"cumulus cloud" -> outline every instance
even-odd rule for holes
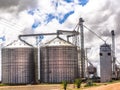
[[[58,1],[56,0],[13,0],[0,0],[0,13],[1,11],[0,17],[10,20],[16,20],[16,23],[22,25],[23,29],[22,28],[22,32],[26,34],[31,33],[37,33],[44,32],[42,33],[49,32],[54,32],[58,29],[69,29],[73,30],[75,26],[78,22],[79,18],[81,17],[85,20],[84,25],[85,25],[91,29],[93,31],[98,34],[101,38],[105,39],[107,38],[111,38],[111,33],[110,35],[111,30],[115,30],[116,38],[116,40],[119,40],[120,38],[120,23],[119,25],[120,19],[120,5],[119,7],[120,0],[89,0],[89,1],[86,5],[82,6],[78,4],[80,0],[74,0],[68,3],[63,0],[58,0],[61,2],[59,3],[51,3],[51,1]],[[97,49],[99,49],[100,44],[101,44],[105,43],[102,41],[93,34],[86,29],[84,29],[85,31],[85,43],[86,47],[90,47],[94,45],[95,49],[92,50],[96,50],[96,47],[95,47],[97,44]],[[60,18],[64,18],[63,17],[59,15],[63,15],[71,10],[74,11],[64,22],[65,23],[59,23],[59,21],[54,16],[60,16]],[[31,27],[34,22],[34,18],[35,18],[41,21],[40,26],[33,31],[32,32]],[[26,10],[30,9],[34,9],[36,8],[39,7],[39,9],[37,12],[37,14],[32,16],[27,14]],[[53,15],[51,18],[49,16],[49,22],[46,21],[45,19],[46,18],[46,14]],[[92,57],[91,58],[92,60],[96,57],[97,57],[96,60],[99,59],[99,56],[96,56],[96,54],[96,52],[93,52],[93,56],[95,53],[95,57]],[[117,50],[115,51],[119,52],[119,47],[117,46],[116,48]],[[116,42],[116,46],[117,45],[120,45],[120,43],[118,42]],[[118,52],[117,55],[120,59],[120,56]],[[2,27],[2,32],[0,31],[2,34],[4,30]],[[47,22],[45,25],[44,21],[45,21]],[[13,15],[17,13],[17,17],[16,15]],[[60,5],[62,6],[58,6],[58,4]],[[111,39],[109,42],[111,43]]]
[[[38,3],[38,0],[0,0],[0,8],[2,11],[11,12],[17,12],[31,8],[36,8]]]
[[[0,8],[3,8],[1,9],[5,8],[5,9],[10,7],[13,6],[17,6],[19,4],[19,0],[0,0]]]
[[[115,30],[116,34],[119,34],[120,33],[119,28],[120,28],[119,23],[120,19],[119,18],[120,14],[120,10],[119,5],[120,1],[119,0],[113,1],[115,0],[98,0],[100,1],[94,0],[90,0],[88,4],[87,3],[86,7],[82,7],[82,11],[81,11],[83,18],[87,21],[84,23],[87,23],[91,29],[98,33],[99,34],[103,35],[104,37],[105,35],[107,36],[109,35],[105,33],[107,32],[110,33],[111,30]]]
[[[118,0],[89,0],[89,1],[84,7],[77,5],[75,7],[75,13],[68,18],[64,24],[64,26],[69,27],[71,26],[71,28],[75,26],[76,23],[78,23],[78,19],[81,17],[83,17],[84,21],[85,21],[84,24],[85,25],[88,27],[102,38],[102,39],[107,40],[108,45],[109,44],[113,43],[111,41],[111,30],[115,30],[116,38],[116,40],[119,40],[120,38],[120,26],[119,24],[120,20],[119,15],[120,17],[120,7],[119,5],[120,1]],[[104,43],[102,40],[101,40],[88,30],[84,28],[85,34],[85,46],[88,47],[99,45],[99,46]],[[120,56],[119,53],[117,53],[117,55],[118,56]],[[117,46],[118,44],[118,42],[116,42],[116,44]],[[116,50],[117,49],[119,48],[116,46]],[[120,58],[120,57],[118,57],[116,58]],[[97,49],[99,49],[98,47]],[[99,59],[98,57],[97,59]]]

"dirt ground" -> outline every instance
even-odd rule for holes
[[[63,90],[62,87],[62,85],[60,84],[56,84],[48,85],[50,84],[46,85],[31,85],[17,86],[0,86],[0,90]],[[67,90],[116,90],[120,90],[120,83],[115,83],[113,84],[107,84],[99,86],[91,87],[83,89],[84,88],[80,89],[75,89],[74,86],[75,85],[68,85]]]
[[[53,85],[31,85],[17,86],[0,86],[0,90],[62,90],[62,86],[58,84],[59,85],[55,84]]]
[[[87,88],[88,89],[82,89],[85,90],[120,90],[120,83],[114,83],[112,84],[107,84],[99,86]]]

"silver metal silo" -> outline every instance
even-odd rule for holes
[[[41,53],[41,59],[40,61],[41,65],[40,70],[41,75],[40,79],[41,77],[41,82],[50,83],[59,83],[63,81],[64,80],[66,80],[68,82],[73,82],[78,76],[78,60],[77,47],[68,42],[67,42],[64,40],[58,37],[54,39],[47,43],[46,46],[41,47],[40,51]]]
[[[35,68],[34,53],[34,48],[28,47],[9,47],[5,48],[2,48],[2,83],[7,84],[28,84],[35,83]]]

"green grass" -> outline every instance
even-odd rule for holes
[[[4,84],[0,83],[0,86],[6,86],[8,85]]]

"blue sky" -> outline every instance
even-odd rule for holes
[[[63,24],[67,19],[70,15],[74,14],[74,9],[72,10],[67,10],[69,11],[65,13],[61,12],[57,11],[59,12],[51,13],[46,13],[46,17],[44,21],[44,24],[48,24],[50,22],[54,19],[55,19],[61,24]],[[33,30],[39,26],[40,26],[42,22],[39,20],[37,20],[36,17],[32,26],[32,28]],[[38,11],[39,13],[43,13],[39,11],[42,9],[40,8],[35,8],[37,9],[32,9],[28,11],[28,15],[29,14],[33,16],[37,13],[35,12]],[[55,0],[52,0],[51,2],[54,6],[55,9],[61,7],[61,4],[61,3]],[[78,5],[85,6],[88,2],[88,0],[78,0],[77,6]],[[72,3],[71,7],[75,8],[72,6],[75,2],[73,1],[75,0],[62,0],[65,2],[69,4]],[[63,9],[64,7],[65,6],[62,7]],[[56,15],[55,13],[56,13],[58,14]]]
[[[0,39],[3,41],[5,41],[5,36],[1,36]]]
[[[48,11],[44,12],[46,13],[42,12],[43,11],[41,10],[45,8],[35,8],[28,9],[27,13],[32,16],[33,16],[34,20],[33,25],[32,23],[31,27],[34,31],[37,27],[39,27],[44,24],[48,24],[54,20],[57,20],[59,24],[64,24],[64,23],[69,17],[75,13],[74,9],[75,5],[74,7],[75,1],[73,0],[63,0],[61,4],[61,2],[58,2],[58,0],[51,0],[51,2],[50,3],[55,6],[52,7],[54,7],[54,11],[53,9],[54,12],[48,12],[50,11],[46,12]],[[68,4],[72,5],[69,7],[72,7],[68,10],[68,8],[66,8],[64,9],[68,11],[65,12],[64,12],[57,10],[59,11],[55,10],[58,8],[62,8],[60,9],[64,8],[64,5],[62,5],[63,2],[67,4]],[[83,6],[84,7],[88,2],[88,0],[77,0],[77,5]],[[38,18],[34,17],[38,14],[42,14],[40,13],[44,13],[43,17],[44,16],[45,17],[44,20],[41,20],[41,16],[37,15],[40,17]],[[5,38],[5,35],[3,39],[2,36],[0,36],[2,41],[5,41],[6,36]]]

